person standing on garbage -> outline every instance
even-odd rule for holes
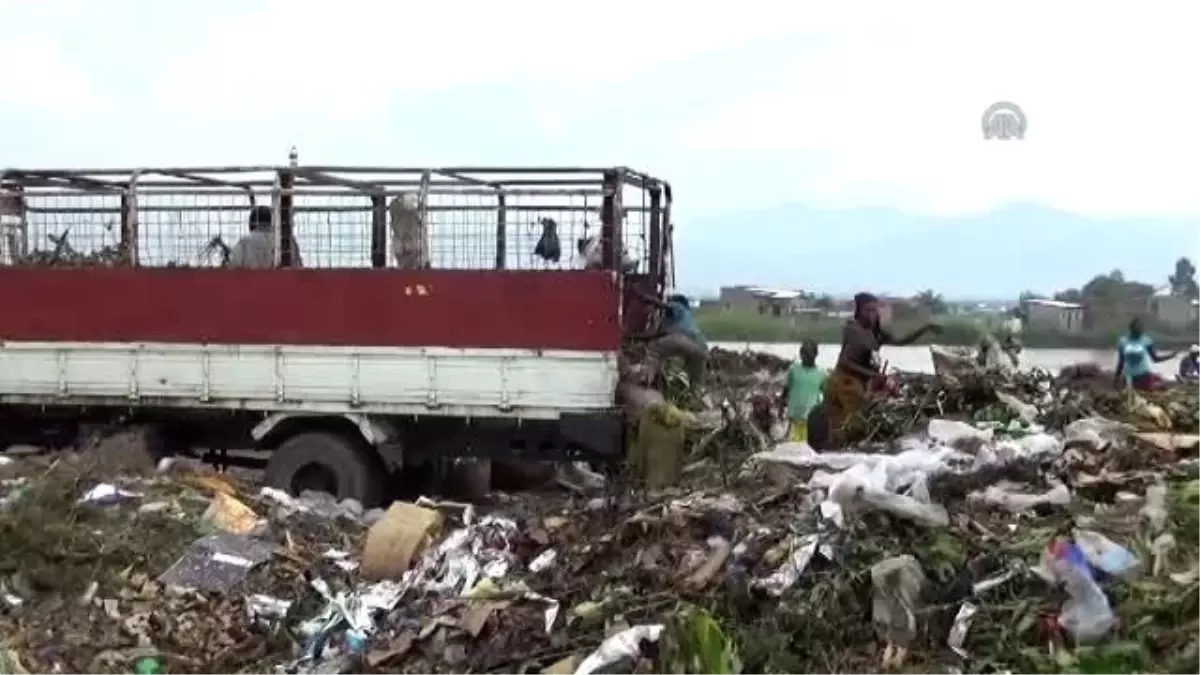
[[[1163,386],[1162,378],[1153,372],[1153,364],[1164,362],[1176,358],[1178,351],[1165,354],[1159,354],[1152,338],[1145,333],[1141,318],[1134,318],[1129,325],[1128,332],[1119,339],[1117,347],[1117,361],[1113,384],[1119,388],[1127,382],[1134,390],[1147,391],[1159,389]]]
[[[904,346],[914,342],[926,333],[940,333],[940,326],[929,323],[900,338],[896,338],[880,325],[878,298],[870,293],[859,293],[854,296],[854,315],[844,325],[841,349],[837,363],[826,387],[825,398],[827,433],[822,435],[835,447],[845,444],[844,432],[847,424],[860,411],[867,399],[868,387],[883,380],[878,353],[882,345]]]
[[[647,294],[639,293],[640,298],[662,310],[659,329],[647,346],[646,372],[649,378],[657,377],[665,361],[673,357],[678,357],[683,361],[688,377],[689,387],[694,390],[700,386],[704,378],[708,359],[708,347],[706,341],[696,326],[690,299],[681,294],[668,295],[665,302]]]
[[[810,339],[803,342],[799,351],[799,361],[793,363],[787,372],[782,397],[786,403],[789,425],[788,440],[794,442],[808,442],[808,415],[821,401],[826,375],[816,364],[818,349],[816,342]]]

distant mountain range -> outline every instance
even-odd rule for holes
[[[1200,230],[1197,217],[1167,217],[1096,219],[1034,205],[1014,205],[978,215],[947,217],[918,216],[887,209],[823,210],[793,204],[676,224],[677,276],[680,288],[696,296],[714,295],[721,285],[751,284],[843,295],[866,289],[881,293],[909,296],[929,287],[949,298],[1014,298],[1025,289],[1047,294],[1084,284],[1097,274],[1121,268],[1127,278],[1158,284],[1165,283],[1179,256],[1200,257]]]

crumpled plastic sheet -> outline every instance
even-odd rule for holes
[[[722,512],[734,514],[742,512],[744,508],[743,502],[735,496],[730,494],[723,494],[716,496],[702,495],[698,494],[672,500],[668,505],[669,510],[681,512],[686,511],[710,513],[715,512]]]
[[[779,568],[767,577],[754,581],[752,586],[763,589],[769,594],[777,597],[796,584],[814,556],[818,552],[828,560],[832,560],[833,556],[832,548],[827,545],[820,545],[820,534],[808,534],[794,544],[792,551]]]
[[[321,660],[324,656],[325,648],[332,633],[344,623],[348,626],[347,643],[365,647],[365,643],[378,631],[377,618],[392,610],[406,591],[404,584],[390,580],[360,585],[350,592],[340,591],[336,594],[332,592],[327,582],[320,578],[314,578],[310,585],[328,601],[325,607],[319,614],[301,624],[300,632],[309,637],[303,656],[293,665],[293,670],[303,664]]]
[[[1145,502],[1139,510],[1139,517],[1146,523],[1150,533],[1155,534],[1162,532],[1165,528],[1169,517],[1166,500],[1167,496],[1167,487],[1161,483],[1157,483],[1146,488]]]
[[[552,548],[543,552],[533,559],[528,565],[529,571],[536,574],[552,567],[556,561],[557,557],[557,551]]]
[[[947,641],[948,647],[962,658],[968,658],[969,654],[963,646],[971,625],[973,618],[978,611],[978,606],[964,600],[961,604],[953,622]]]
[[[919,562],[911,555],[906,554],[885,559],[873,565],[870,571],[873,586],[872,605],[872,615],[874,623],[883,633],[888,642],[905,643],[913,638],[917,629],[917,610],[922,590],[927,580]]]
[[[543,604],[546,608],[543,613],[545,634],[550,634],[560,612],[562,604],[557,600],[533,591],[522,581],[507,585],[502,589],[486,579],[462,596],[469,599],[487,599],[497,592],[503,592],[507,598],[519,597],[526,600]]]
[[[771,450],[756,454],[751,458],[760,462],[777,462],[816,469],[809,481],[809,488],[827,489],[827,498],[820,505],[821,514],[840,528],[846,527],[850,513],[863,508],[881,510],[926,526],[939,527],[948,525],[949,517],[942,506],[931,502],[927,488],[928,478],[943,473],[968,473],[988,466],[1005,464],[1020,459],[1058,457],[1063,451],[1062,441],[1047,433],[1033,433],[1018,439],[993,439],[991,431],[982,431],[961,422],[931,419],[926,436],[902,438],[899,444],[903,450],[896,454],[857,452],[816,452],[806,443],[781,443]],[[962,452],[946,444],[961,438],[988,439],[973,455]]]
[[[254,594],[246,597],[246,609],[251,619],[262,621],[268,625],[285,617],[293,605],[293,601],[286,600],[263,594]]]
[[[586,657],[575,670],[575,675],[590,675],[624,658],[637,658],[640,654],[642,641],[657,642],[666,628],[661,624],[651,624],[634,626],[614,634],[603,641],[598,648]]]
[[[1113,541],[1099,532],[1078,528],[1073,531],[1075,544],[1083,554],[1090,566],[1114,577],[1128,579],[1137,576],[1141,571],[1142,564],[1139,558],[1127,548]]]
[[[1115,421],[1099,416],[1093,416],[1073,421],[1063,429],[1063,442],[1066,447],[1072,447],[1081,446],[1094,451],[1100,451],[1112,444],[1130,436],[1137,429],[1133,426],[1122,422]]]
[[[109,483],[100,483],[89,490],[76,502],[80,504],[88,503],[98,505],[107,505],[116,503],[125,499],[140,497],[142,494],[122,489]]]
[[[992,429],[981,430],[965,422],[956,420],[932,419],[928,422],[926,434],[936,443],[952,446],[961,441],[968,440],[978,440],[984,442],[993,441],[994,433]]]
[[[510,538],[518,533],[517,525],[510,519],[489,515],[468,526],[452,531],[440,544],[424,554],[415,566],[404,574],[405,582],[426,592],[463,594],[475,585],[481,577],[499,579],[504,578],[517,560],[511,550]]]
[[[1029,511],[1040,505],[1049,505],[1068,506],[1072,500],[1072,494],[1069,488],[1059,481],[1049,490],[1037,493],[1027,492],[1022,489],[1025,485],[1008,481],[1002,481],[981,491],[972,492],[968,496],[968,500],[1004,509],[1015,514]]]
[[[1053,583],[1062,584],[1069,597],[1064,602],[1058,618],[1058,624],[1081,644],[1093,643],[1106,636],[1115,624],[1116,618],[1106,594],[1096,582],[1083,551],[1071,540],[1057,540],[1051,542],[1043,552],[1041,563],[1036,571]]]

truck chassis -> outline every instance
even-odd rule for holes
[[[6,229],[0,283],[7,295],[0,322],[0,444],[76,445],[83,430],[139,423],[154,428],[157,448],[254,448],[271,451],[266,482],[294,491],[313,486],[370,503],[381,497],[385,476],[415,464],[467,456],[556,459],[621,457],[625,428],[616,399],[624,334],[646,328],[652,312],[635,298],[663,292],[668,272],[670,187],[629,169],[358,169],[293,165],[282,167],[67,171],[6,171],[0,181],[0,221]],[[161,244],[168,234],[191,230],[193,243],[237,234],[248,208],[270,199],[277,257],[273,269],[227,269],[209,260],[189,260]],[[417,204],[430,260],[422,269],[403,269],[401,256],[388,260],[388,198]],[[535,218],[544,236],[546,221],[557,221],[563,255],[531,257],[530,227],[512,217]],[[601,238],[604,264],[580,266],[572,244],[588,236]],[[84,241],[100,219],[108,219],[86,253],[65,242]],[[297,241],[309,267],[293,266],[285,242]],[[642,206],[627,203],[628,192],[641,196]],[[177,223],[162,222],[165,212],[178,213]],[[339,251],[362,250],[361,260]],[[362,243],[347,248],[338,237]],[[639,247],[634,266],[628,249]],[[64,217],[71,226],[54,232]]]

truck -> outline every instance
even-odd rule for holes
[[[301,165],[294,154],[286,165],[112,169],[8,169],[0,178],[0,445],[77,447],[86,434],[133,425],[150,431],[157,453],[253,449],[266,453],[265,483],[293,493],[313,488],[369,505],[381,501],[390,479],[407,468],[463,458],[605,462],[622,456],[626,426],[617,400],[623,347],[629,335],[652,326],[654,303],[672,280],[671,189],[667,182],[625,167],[491,167],[408,168]],[[267,214],[270,260],[264,267],[230,266],[230,244],[247,235],[252,213]]]

